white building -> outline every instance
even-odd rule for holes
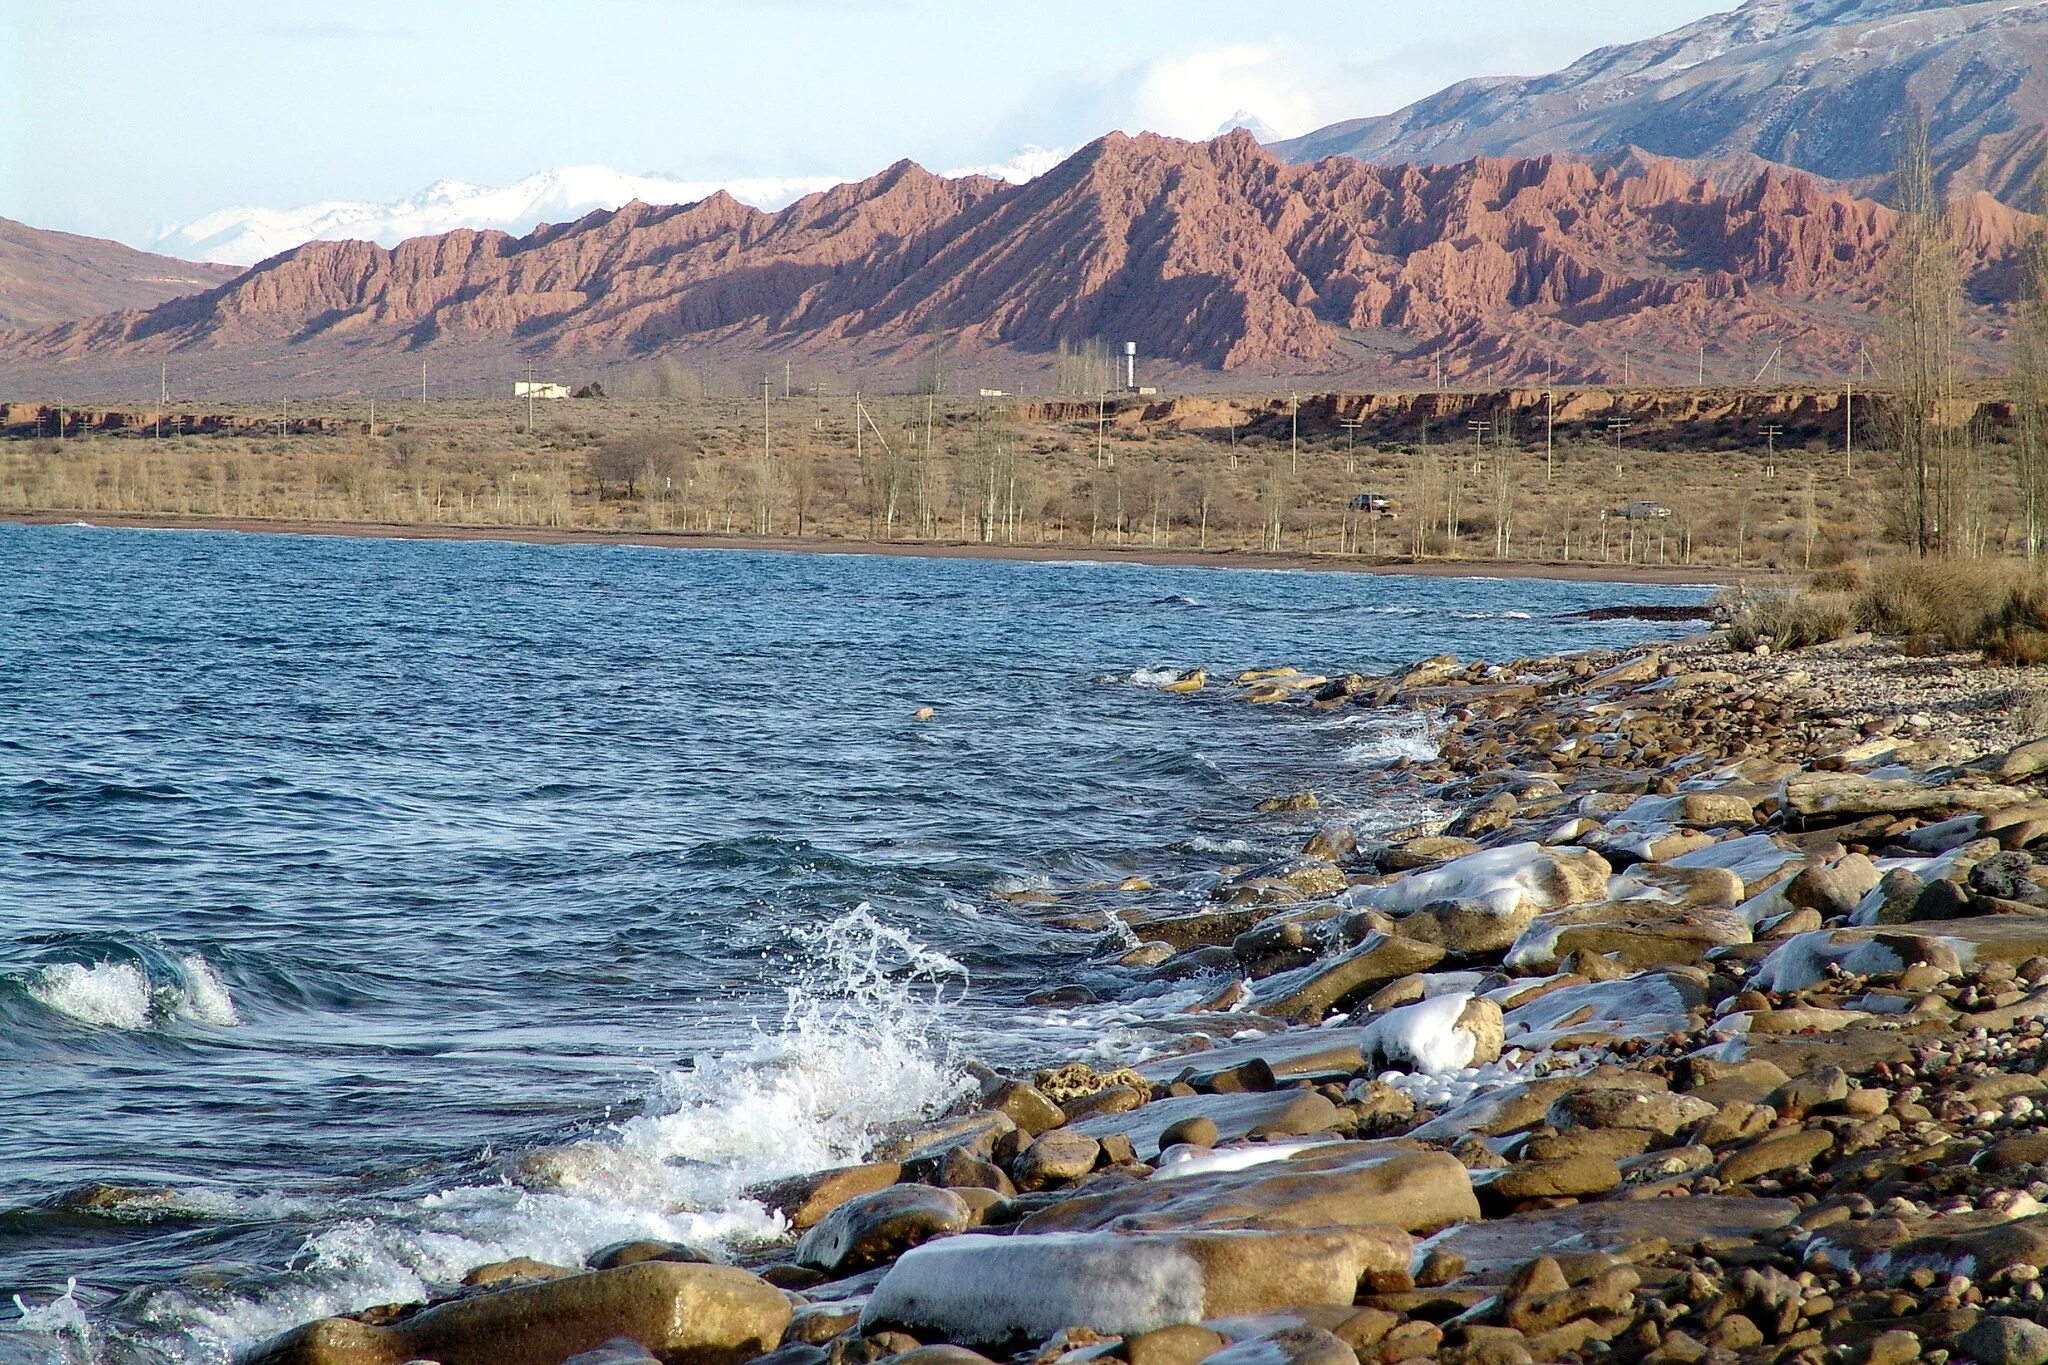
[[[567,385],[550,381],[534,381],[518,380],[513,383],[513,397],[518,398],[532,397],[538,399],[566,399],[570,397],[570,391]]]

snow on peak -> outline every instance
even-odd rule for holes
[[[1240,128],[1250,132],[1256,141],[1263,145],[1282,140],[1280,134],[1252,111],[1240,108],[1217,128],[1213,136],[1220,137]]]
[[[397,202],[324,201],[282,209],[247,204],[225,208],[186,224],[166,226],[146,249],[179,258],[247,266],[314,240],[370,240],[389,247],[409,238],[463,229],[496,229],[522,236],[541,223],[572,221],[594,211],[615,209],[633,200],[660,205],[697,202],[723,190],[742,203],[765,210],[779,209],[806,195],[827,190],[851,178],[842,176],[764,176],[717,180],[686,180],[666,176],[629,174],[594,164],[551,168],[498,188],[450,178],[441,179]],[[1066,154],[1029,146],[1008,162],[956,171],[951,175],[978,174],[1020,183],[1042,174]]]

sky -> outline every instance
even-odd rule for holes
[[[293,206],[328,199],[396,201],[445,176],[495,186],[552,166],[587,164],[694,179],[773,175],[865,175],[905,156],[940,170],[1008,161],[1026,146],[1073,148],[1113,128],[1203,138],[1244,109],[1284,136],[1401,106],[1461,78],[1551,71],[1598,45],[1640,39],[1733,5],[1735,0],[1128,0],[1036,0],[992,6],[949,0],[406,0],[153,0],[0,0],[0,217],[145,245],[165,229],[231,205]]]

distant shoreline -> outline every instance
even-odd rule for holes
[[[1748,574],[1715,567],[1557,563],[1520,560],[1369,560],[1305,554],[1086,545],[1011,545],[955,541],[881,541],[845,538],[752,536],[694,532],[575,529],[87,511],[0,511],[0,522],[31,525],[59,525],[80,522],[111,529],[207,530],[227,532],[417,540],[496,541],[545,545],[627,545],[653,548],[739,550],[1034,562],[1094,561],[1172,567],[1317,571],[1427,577],[1529,579],[1672,586],[1727,586],[1746,579],[1770,580],[1779,576],[1767,571]]]

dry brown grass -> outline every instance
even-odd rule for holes
[[[1858,560],[1874,543],[1872,473],[1840,479],[1838,453],[1781,449],[1768,465],[1759,450],[1649,450],[1603,442],[1561,443],[1548,471],[1541,444],[1437,439],[1347,451],[1345,438],[1183,432],[1147,423],[1133,404],[1098,434],[1093,420],[1024,422],[1013,406],[958,399],[869,398],[858,441],[849,398],[773,398],[764,459],[760,400],[642,397],[542,404],[530,433],[525,404],[476,400],[378,405],[373,434],[366,402],[294,403],[295,422],[327,420],[328,432],[154,439],[145,434],[0,442],[0,507],[65,512],[119,511],[458,524],[1217,549],[1268,548],[1294,553],[1680,566],[1772,573]],[[1603,514],[1638,498],[1659,501],[1672,515],[1640,522]],[[1347,505],[1367,490],[1394,498],[1399,515],[1368,518]]]

